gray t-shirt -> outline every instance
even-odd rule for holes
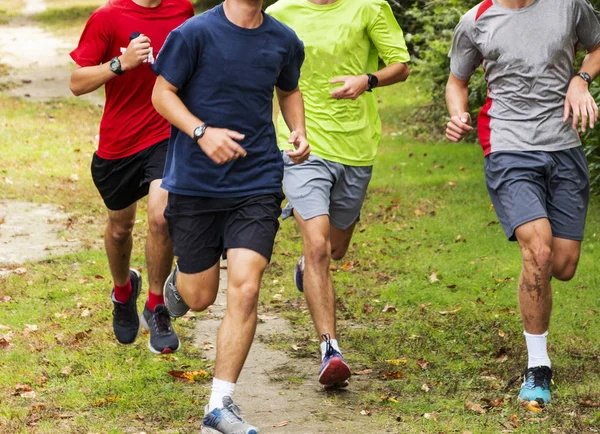
[[[600,23],[597,15],[587,0],[536,0],[528,6],[520,9],[508,9],[498,4],[496,0],[486,0],[465,14],[456,27],[450,55],[452,73],[459,79],[467,80],[479,65],[483,64],[488,85],[488,99],[479,116],[479,138],[485,154],[500,151],[557,151],[581,145],[577,131],[573,130],[570,122],[564,124],[562,120],[565,97],[570,81],[574,74],[575,47],[579,44],[589,51],[600,45]]]

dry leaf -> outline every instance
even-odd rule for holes
[[[24,332],[26,333],[38,331],[38,329],[39,329],[37,325],[29,324],[24,324]]]
[[[518,428],[519,426],[519,422],[517,417],[516,414],[511,414],[509,418],[511,424],[514,428]]]
[[[361,410],[360,414],[364,416],[369,416],[371,415],[371,411],[367,410]]]
[[[426,361],[422,358],[421,358],[416,361],[416,362],[419,367],[423,370],[427,370],[428,368],[429,362]]]
[[[81,314],[81,317],[88,317],[90,314],[90,310],[86,308],[86,309],[83,310]]]
[[[369,313],[373,312],[373,306],[369,304],[364,304],[363,307],[363,313]]]
[[[438,420],[439,414],[440,413],[434,411],[434,412],[422,414],[425,419],[432,419],[436,421]]]
[[[68,366],[63,369],[62,369],[60,373],[65,376],[67,376],[71,375],[72,371],[72,368],[69,366]]]
[[[173,370],[168,372],[169,375],[174,378],[187,381],[192,383],[199,380],[205,379],[209,377],[209,375],[206,371],[202,370],[190,371],[184,372],[186,371],[179,371]]]
[[[536,413],[537,414],[542,413],[542,409],[540,405],[537,401],[522,401],[522,406],[532,413]]]
[[[272,315],[258,315],[258,320],[264,322],[274,320],[278,318],[278,316]]]
[[[372,373],[374,371],[371,369],[363,369],[365,370],[358,371],[353,374],[357,375],[368,375]]]
[[[600,407],[600,402],[597,402],[589,400],[581,400],[579,404],[581,407],[588,408],[596,408]]]
[[[409,363],[407,359],[388,359],[390,360],[386,360],[386,362],[393,365],[397,365]]]
[[[506,335],[504,331],[500,329],[498,329],[498,336],[503,339],[504,339]]]
[[[388,304],[387,302],[382,310],[382,312],[387,313],[396,313],[397,311],[396,307]]]
[[[482,408],[483,407],[479,404],[475,404],[469,401],[465,403],[465,408],[468,410],[475,412],[479,414],[485,414],[486,412],[486,410]]]
[[[278,428],[279,427],[283,427],[289,424],[289,421],[282,421],[284,422],[277,423],[272,425],[272,427]]]
[[[69,176],[69,180],[72,182],[80,181],[79,180],[79,176],[76,174],[72,174]]]
[[[459,308],[453,310],[447,311],[439,311],[439,314],[444,315],[454,315],[458,313],[462,308],[461,307],[457,307]]]
[[[491,408],[501,408],[504,402],[504,398],[499,398],[493,399],[483,398],[481,399],[486,405],[486,407]]]
[[[340,268],[342,270],[347,271],[351,271],[354,269],[355,263],[354,261],[350,261],[343,264]]]
[[[37,397],[37,395],[35,391],[27,391],[29,392],[24,392],[19,395],[23,398],[29,399],[33,399]]]
[[[17,383],[15,386],[15,391],[18,393],[27,392],[32,391],[32,390],[31,386],[25,384],[21,384]]]
[[[384,395],[380,397],[379,402],[385,402],[398,403],[398,401],[396,398],[389,396]]]
[[[121,399],[117,397],[106,397],[108,398],[103,398],[95,402],[93,405],[97,407],[105,406],[105,405],[113,403]]]
[[[437,271],[433,271],[429,277],[429,281],[432,283],[439,281],[438,275]]]
[[[404,375],[402,371],[388,371],[384,373],[384,375],[385,379],[392,380],[400,379]]]
[[[421,390],[422,390],[427,393],[430,391],[430,388],[428,384],[426,383],[425,383],[421,386]]]
[[[508,355],[506,350],[503,346],[498,352],[495,357],[495,361],[498,363],[502,363],[506,361],[508,359]]]

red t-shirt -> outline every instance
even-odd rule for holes
[[[150,67],[162,46],[169,32],[194,15],[194,10],[189,0],[162,0],[161,4],[154,8],[143,7],[130,0],[109,0],[107,4],[97,9],[90,17],[82,34],[77,48],[69,54],[80,67],[93,66],[108,62],[114,57],[122,54],[129,44],[132,33],[138,32],[148,36],[151,42],[151,52],[147,61],[136,68],[110,80],[105,84],[106,102],[100,126],[100,139],[97,153],[99,157],[106,159],[119,159],[136,153],[169,137],[170,129],[169,123],[155,111],[151,101],[151,96],[156,77]]]

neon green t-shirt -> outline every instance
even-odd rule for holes
[[[332,85],[328,82],[334,77],[348,75],[359,75],[378,70],[378,56],[387,64],[410,61],[403,34],[386,0],[338,0],[333,4],[317,5],[307,0],[280,0],[267,9],[267,13],[292,28],[305,45],[305,61],[302,67],[299,87],[302,92],[305,106],[307,137],[313,153],[327,160],[353,166],[368,166],[373,164],[381,136],[381,123],[377,110],[376,99],[372,92],[364,92],[357,100],[345,99],[338,100],[331,97],[330,91],[341,84]],[[278,141],[280,149],[291,149],[288,143],[289,131],[281,115],[277,120]]]

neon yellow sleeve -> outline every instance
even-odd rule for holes
[[[410,56],[407,49],[403,33],[387,1],[379,2],[379,11],[367,29],[369,37],[375,46],[380,56],[386,65],[394,63],[405,63],[410,61]]]

